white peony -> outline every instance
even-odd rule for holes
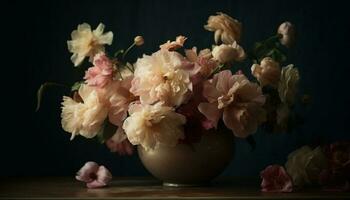
[[[235,62],[233,61],[241,61],[245,59],[245,53],[242,47],[240,46],[235,42],[232,45],[222,44],[213,48],[212,55],[214,59],[215,60],[223,64]]]
[[[85,57],[90,57],[91,60],[94,55],[104,50],[104,45],[106,44],[111,45],[113,38],[113,33],[111,32],[103,33],[105,27],[101,22],[95,30],[91,31],[90,24],[85,23],[78,25],[78,28],[71,33],[72,40],[67,41],[68,46],[68,50],[72,53],[71,59],[75,67],[81,64]]]
[[[158,101],[168,106],[178,106],[186,101],[189,93],[192,89],[192,84],[189,77],[189,73],[182,68],[184,58],[178,53],[165,50],[159,50],[150,56],[144,55],[143,58],[138,59],[135,66],[134,78],[132,82],[132,86],[130,90],[135,96],[139,96],[142,103],[151,104]]]
[[[298,186],[302,186],[306,184],[309,184],[318,180],[319,175],[323,169],[325,169],[327,165],[327,160],[320,146],[312,150],[309,146],[304,146],[294,151],[288,155],[288,160],[285,165],[286,170],[291,177],[294,185]]]
[[[292,65],[289,65],[283,68],[282,68],[279,85],[278,86],[278,90],[280,98],[283,103],[287,103],[289,105],[293,105],[295,100],[295,95],[296,97],[298,83],[300,78],[298,69],[296,68]]]
[[[97,92],[92,87],[82,84],[78,92],[83,101],[84,102],[75,102],[72,98],[65,96],[63,97],[61,119],[62,126],[64,130],[72,134],[71,140],[77,135],[81,135],[87,138],[91,138],[95,136],[100,130],[102,125],[108,114],[108,110],[106,106],[100,102]]]
[[[141,145],[146,149],[153,149],[160,145],[174,146],[178,143],[178,139],[184,139],[183,125],[185,124],[186,120],[185,116],[179,114],[174,111],[174,108],[163,106],[159,103],[158,103],[154,105],[148,105],[134,104],[130,106],[129,111],[130,116],[124,121],[123,128],[130,142],[134,145]]]

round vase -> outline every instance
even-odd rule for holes
[[[234,151],[234,147],[233,134],[230,132],[222,132],[212,131],[203,135],[199,142],[189,144],[183,143],[178,144],[174,147],[164,146],[159,146],[152,150],[145,150],[140,144],[138,147],[138,153],[141,160],[146,169],[154,176],[163,182],[163,186],[197,186],[209,184],[211,180],[223,172],[232,159]]]

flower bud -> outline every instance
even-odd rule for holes
[[[294,25],[287,21],[283,23],[278,27],[277,33],[281,35],[282,36],[280,40],[281,44],[282,44],[289,48],[290,47],[294,44],[295,40],[295,30]]]
[[[137,36],[134,38],[134,42],[136,46],[140,46],[144,44],[144,38],[141,36]]]

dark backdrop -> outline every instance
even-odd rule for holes
[[[201,1],[180,0],[174,1],[89,1],[85,0],[59,1],[7,1],[3,13],[2,33],[6,34],[1,43],[5,45],[2,55],[2,105],[1,158],[1,175],[73,175],[85,161],[93,160],[105,165],[112,170],[115,176],[135,176],[148,174],[136,156],[128,157],[121,157],[109,152],[107,147],[79,137],[69,142],[70,135],[64,132],[60,126],[60,103],[65,90],[59,88],[48,91],[44,96],[42,108],[38,113],[34,113],[36,92],[41,83],[48,81],[70,84],[82,77],[83,72],[73,67],[66,44],[71,32],[79,23],[86,22],[95,27],[102,21],[106,26],[106,30],[115,32],[114,42],[110,49],[125,48],[131,43],[135,35],[144,35],[145,45],[131,53],[130,58],[134,60],[143,53],[149,54],[157,49],[159,44],[180,34],[188,36],[187,47],[196,45],[200,48],[208,47],[213,41],[213,34],[202,29],[208,17],[218,11],[224,12],[240,20],[243,25],[242,47],[249,49],[254,42],[265,38],[275,33],[277,26],[287,19],[295,24],[298,34],[297,45],[289,52],[290,60],[299,68],[301,76],[301,93],[309,93],[313,98],[312,106],[303,111],[306,121],[291,134],[280,134],[270,135],[259,133],[254,136],[257,142],[257,147],[253,152],[245,141],[236,140],[236,154],[224,175],[256,175],[267,165],[273,163],[284,163],[289,152],[304,144],[350,138],[348,129],[349,95],[349,12],[346,5],[340,1],[321,2],[317,1],[247,1],[243,0],[231,1],[225,0]]]

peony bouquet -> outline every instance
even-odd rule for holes
[[[236,137],[246,138],[255,133],[260,125],[272,131],[284,131],[289,129],[293,118],[292,108],[295,103],[299,73],[293,65],[281,66],[286,60],[285,50],[294,44],[295,36],[295,30],[291,23],[285,22],[280,25],[276,34],[265,40],[256,43],[252,49],[246,52],[240,44],[241,32],[241,22],[223,13],[216,13],[218,15],[210,16],[204,28],[214,33],[214,43],[211,48],[199,50],[195,47],[188,48],[184,45],[188,38],[180,35],[173,41],[169,41],[159,46],[159,50],[150,55],[144,55],[133,63],[125,59],[129,51],[136,47],[143,45],[145,39],[141,36],[135,37],[133,44],[125,50],[121,49],[114,54],[110,54],[105,51],[105,45],[111,45],[113,40],[113,33],[104,31],[105,27],[101,22],[94,31],[87,23],[79,24],[77,30],[72,31],[71,38],[67,43],[69,51],[73,54],[71,59],[75,67],[82,67],[85,60],[89,61],[83,80],[75,83],[72,87],[72,96],[63,96],[62,109],[62,126],[65,131],[71,133],[71,139],[78,135],[88,138],[97,137],[113,151],[122,154],[131,154],[133,150],[132,145],[141,145],[146,149],[154,149],[161,145],[174,146],[180,143],[190,143],[199,141],[202,135],[211,129],[225,128],[231,131]],[[251,74],[245,75],[239,66],[251,66]],[[39,99],[42,90],[38,92]]]
[[[295,37],[294,28],[291,23],[285,22],[280,25],[276,34],[269,38],[255,44],[251,50],[245,51],[240,42],[242,30],[241,23],[237,20],[223,13],[219,13],[209,18],[204,28],[214,33],[214,44],[209,48],[200,50],[195,47],[186,47],[185,43],[188,38],[181,35],[160,45],[159,50],[149,55],[144,55],[135,62],[127,61],[127,55],[132,49],[143,45],[145,39],[141,36],[136,36],[131,46],[125,50],[121,49],[112,54],[105,51],[105,45],[111,45],[113,40],[113,32],[105,32],[105,27],[101,22],[94,31],[89,24],[85,23],[78,25],[77,30],[72,31],[71,38],[68,42],[68,50],[72,53],[71,60],[75,67],[81,67],[86,72],[82,80],[77,82],[71,87],[72,95],[63,97],[61,118],[63,129],[71,134],[71,140],[78,135],[88,138],[97,138],[108,146],[111,151],[121,154],[132,154],[133,149],[132,145],[141,145],[145,150],[155,149],[160,146],[175,146],[179,143],[194,143],[200,141],[202,135],[213,129],[227,129],[235,136],[241,138],[248,138],[257,131],[260,126],[272,132],[289,130],[293,123],[293,107],[295,103],[299,74],[298,69],[291,65],[282,67],[286,59],[285,51],[294,44]]]

